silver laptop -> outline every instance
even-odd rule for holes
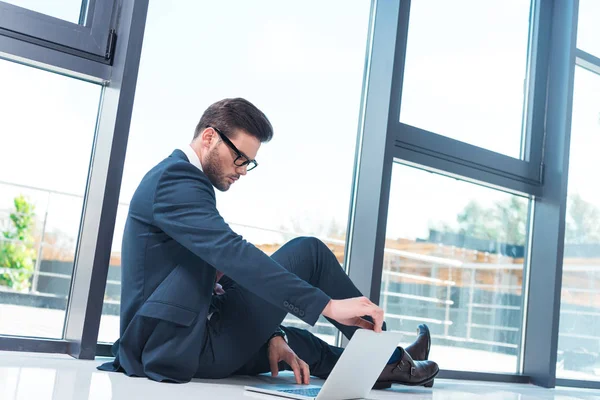
[[[363,399],[367,396],[392,355],[397,345],[401,342],[403,334],[398,332],[386,332],[376,333],[370,330],[358,329],[355,333],[330,374],[322,386],[312,385],[285,384],[279,385],[260,385],[244,386],[247,391],[263,393],[287,398],[305,400],[336,400]]]

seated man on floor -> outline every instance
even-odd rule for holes
[[[123,372],[130,376],[144,376],[157,381],[186,382],[194,378],[223,378],[236,374],[258,374],[270,371],[275,375],[282,369],[293,370],[297,383],[308,383],[310,375],[323,378],[328,376],[344,349],[326,344],[307,330],[280,326],[288,313],[313,326],[322,314],[349,339],[357,329],[369,329],[378,332],[385,328],[383,310],[362,295],[349,278],[327,246],[315,238],[306,237],[294,239],[269,256],[232,231],[217,210],[214,188],[225,192],[242,176],[257,166],[255,159],[261,143],[271,140],[274,131],[267,117],[247,100],[236,98],[216,102],[203,113],[190,144],[176,150],[150,170],[143,178],[131,200],[122,243],[122,280],[120,336],[113,349],[115,360],[98,367],[103,370]],[[392,383],[430,386],[438,370],[437,364],[428,360],[430,341],[427,326],[420,326],[417,342],[405,349],[398,347],[381,374],[376,387],[388,387]]]

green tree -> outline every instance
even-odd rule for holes
[[[462,212],[457,215],[457,221],[459,225],[459,232],[462,234],[483,239],[492,239],[496,238],[498,232],[497,225],[491,212],[476,201],[472,199],[465,207]]]
[[[528,213],[527,201],[518,197],[511,197],[508,201],[498,202],[492,207],[484,207],[476,201],[470,201],[457,216],[457,221],[459,225],[459,233],[478,238],[500,241],[511,244],[524,245],[526,240]],[[600,208],[582,198],[578,193],[568,195],[565,238],[568,244],[600,243]],[[438,222],[437,226],[442,226]]]
[[[595,243],[600,243],[600,209],[591,203],[584,200],[579,194],[575,193],[569,197],[568,201],[565,238],[566,242],[572,244]]]
[[[485,207],[474,200],[470,201],[465,207],[462,212],[457,215],[457,221],[459,225],[459,233],[478,238],[508,243],[517,245],[521,245],[525,244],[527,225],[527,201],[518,197],[511,197],[510,199],[496,203],[491,207]]]
[[[486,208],[474,200],[468,203],[460,214],[456,215],[459,226],[459,233],[479,238],[501,241],[512,244],[525,245],[528,218],[527,201],[522,198],[514,196],[508,200],[496,203],[492,208]],[[600,244],[600,208],[584,199],[578,193],[568,194],[565,236],[565,241],[570,244]],[[430,228],[450,232],[455,231],[444,222],[430,223]],[[598,122],[600,125],[600,113],[598,113]]]
[[[14,199],[14,205],[15,209],[10,215],[11,226],[2,232],[3,239],[0,243],[0,268],[9,270],[10,271],[0,273],[0,285],[7,286],[17,290],[24,291],[29,289],[31,273],[34,269],[34,263],[35,251],[33,247],[33,235],[32,233],[35,222],[34,205],[29,203],[22,194]]]
[[[501,240],[507,243],[518,245],[524,245],[526,240],[528,213],[528,204],[527,200],[515,196],[506,201],[496,203],[495,208],[498,223],[499,223],[502,229]]]

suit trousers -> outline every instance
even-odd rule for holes
[[[213,298],[214,313],[208,322],[208,332],[207,345],[200,356],[199,367],[195,377],[200,378],[222,378],[236,374],[253,375],[270,371],[267,344],[269,338],[287,315],[286,311],[267,302],[247,289],[240,286],[226,276],[220,281],[226,293]],[[286,269],[312,285],[319,288],[333,299],[343,299],[362,296],[340,265],[335,256],[323,242],[313,237],[299,237],[288,242],[272,255],[273,259]],[[342,353],[343,349],[326,343],[306,330],[290,327],[282,327],[287,334],[290,347],[297,355],[309,365],[312,375],[322,378],[327,377]],[[349,340],[358,328],[346,326],[330,320]],[[289,366],[280,363],[280,369],[289,369]]]

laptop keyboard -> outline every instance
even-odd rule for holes
[[[279,391],[287,393],[301,395],[309,397],[316,397],[320,391],[322,389],[320,388],[312,388],[308,389],[280,389]]]

